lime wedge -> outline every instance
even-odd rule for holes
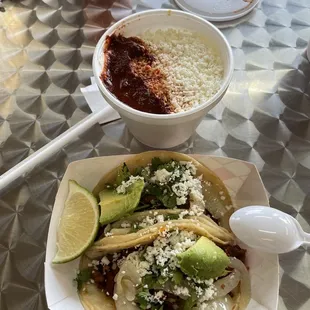
[[[78,183],[70,179],[69,184],[69,192],[60,221],[57,234],[57,252],[53,260],[53,263],[58,264],[68,262],[78,257],[92,244],[96,236],[99,226],[99,210],[97,200],[89,191],[78,184]]]

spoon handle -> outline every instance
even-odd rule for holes
[[[101,110],[92,113],[60,135],[56,138],[28,157],[15,166],[5,173],[0,176],[0,191],[12,182],[22,176],[26,174],[37,166],[44,161],[47,160],[64,147],[64,146],[91,127],[108,115],[109,115],[114,111],[109,105]]]
[[[304,238],[303,243],[306,244],[310,244],[310,234],[305,232],[304,233]]]

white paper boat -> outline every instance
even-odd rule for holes
[[[74,162],[69,165],[63,178],[56,197],[49,229],[45,265],[45,287],[48,306],[50,310],[83,310],[83,306],[80,302],[73,280],[76,276],[76,270],[78,269],[79,259],[73,261],[62,265],[53,265],[51,263],[56,251],[56,233],[59,221],[68,192],[68,180],[73,179],[91,191],[102,177],[104,175],[113,168],[117,166],[133,155],[120,155],[94,158]],[[222,180],[228,189],[237,207],[242,207],[248,205],[263,205],[268,206],[268,198],[264,187],[262,181],[256,168],[253,164],[229,158],[216,157],[203,155],[191,155],[215,172]],[[278,302],[279,280],[279,270],[278,255],[257,252],[253,250],[248,250],[247,260],[250,271],[252,291],[252,299],[247,310],[273,310],[277,309]]]

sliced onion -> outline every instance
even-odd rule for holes
[[[112,229],[111,229],[110,233],[112,233],[114,235],[124,235],[128,234],[131,230],[131,228],[114,228]]]
[[[115,281],[114,292],[119,297],[115,301],[116,310],[139,310],[137,306],[131,302],[133,302],[137,291],[137,287],[141,282],[141,278],[138,272],[135,264],[127,259],[126,259],[122,265],[119,271],[114,280]]]
[[[211,301],[205,302],[199,308],[199,306],[192,309],[198,310],[200,309],[209,310],[233,310],[234,303],[232,299],[228,294],[227,296],[219,298],[216,299]]]
[[[104,234],[105,234],[110,231],[111,227],[111,224],[107,224],[105,228],[104,229]]]
[[[251,297],[251,286],[250,277],[247,269],[245,265],[239,259],[230,257],[230,263],[229,267],[235,269],[239,271],[241,276],[240,287],[240,293],[241,291],[240,297],[238,302],[239,304],[239,308],[242,309],[246,309],[247,306],[250,301]]]
[[[220,279],[221,280],[217,280],[214,284],[216,291],[216,297],[218,298],[226,296],[229,293],[235,288],[237,287],[241,279],[241,274],[239,270],[235,269],[233,269],[235,270],[225,277]]]
[[[136,293],[136,288],[134,284],[131,280],[122,278],[122,286],[124,293],[125,296],[128,301],[134,301]]]

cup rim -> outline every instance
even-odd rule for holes
[[[204,19],[191,13],[177,10],[165,9],[154,9],[132,14],[120,20],[107,29],[107,30],[101,37],[97,43],[94,51],[92,64],[94,76],[97,85],[106,97],[115,104],[118,108],[136,116],[139,116],[143,118],[156,119],[174,119],[186,117],[196,113],[211,105],[219,99],[227,89],[231,81],[234,70],[234,62],[232,50],[227,40],[220,30],[211,23]],[[140,111],[129,106],[121,101],[108,90],[100,78],[102,68],[100,68],[100,72],[98,72],[99,67],[96,63],[98,54],[102,52],[102,47],[107,36],[112,34],[125,24],[138,17],[143,17],[151,15],[166,14],[171,14],[171,12],[177,15],[197,20],[211,28],[223,41],[227,49],[228,55],[228,70],[226,78],[223,81],[219,90],[210,98],[205,102],[186,111],[169,114],[157,114]]]

